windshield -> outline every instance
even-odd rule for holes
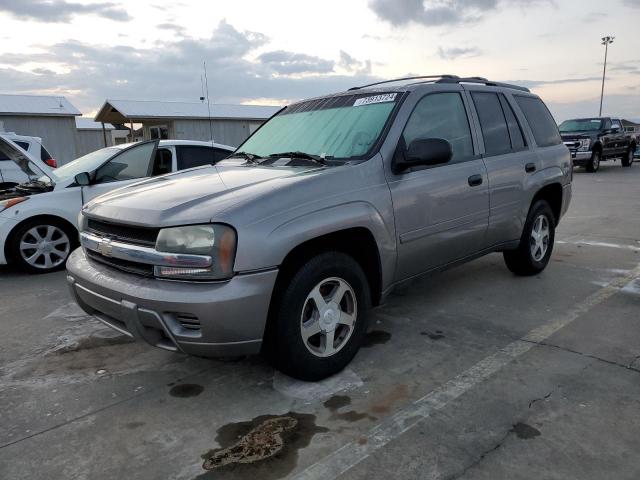
[[[602,125],[602,120],[598,118],[592,118],[590,119],[577,119],[567,120],[561,123],[559,127],[560,132],[566,133],[571,132],[596,131],[600,130]]]
[[[238,148],[238,152],[245,152],[263,157],[284,152],[300,152],[325,158],[343,159],[360,158],[366,155],[377,142],[400,96],[397,92],[376,95],[366,94],[350,95],[313,100],[292,105],[266,123],[252,136]]]
[[[80,173],[93,171],[114,155],[122,150],[120,148],[108,147],[90,153],[74,160],[56,169],[50,174],[58,181],[65,179],[74,177]]]

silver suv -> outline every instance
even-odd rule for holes
[[[545,104],[526,89],[473,77],[438,76],[403,79],[354,88],[345,92],[298,102],[281,110],[243,143],[231,157],[218,164],[154,178],[111,192],[85,205],[80,218],[82,248],[72,253],[67,264],[70,289],[81,308],[120,332],[168,350],[204,356],[242,355],[263,352],[276,368],[301,380],[319,380],[344,368],[357,353],[367,329],[367,313],[372,306],[379,305],[395,287],[418,276],[448,268],[491,252],[502,251],[507,267],[517,275],[539,274],[546,266],[552,252],[555,228],[570,203],[572,171],[570,155]]]

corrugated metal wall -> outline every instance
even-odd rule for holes
[[[86,154],[105,147],[103,134],[102,130],[77,129],[77,158]],[[113,145],[113,142],[111,130],[106,130],[107,147]]]
[[[255,129],[261,122],[242,120],[211,120],[215,142],[235,147],[241,144]],[[210,129],[208,120],[173,120],[173,131],[176,139],[201,140],[206,141],[210,139]]]
[[[5,131],[23,135],[41,137],[46,148],[57,161],[61,165],[77,158],[76,135],[76,127],[74,117],[19,116],[0,116]]]

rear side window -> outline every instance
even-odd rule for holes
[[[45,161],[53,159],[50,153],[45,149],[44,145],[41,145],[41,160]]]
[[[29,143],[28,142],[20,141],[14,141],[14,143],[23,149],[23,150],[28,151],[29,147]]]
[[[511,151],[511,143],[507,124],[497,93],[485,93],[473,92],[472,96],[479,118],[485,146],[485,151],[486,155],[500,155]]]
[[[536,142],[539,147],[543,147],[555,145],[562,143],[559,131],[556,123],[548,109],[544,103],[539,98],[516,95],[515,98],[523,113],[532,131]]]
[[[451,163],[468,160],[474,156],[470,129],[467,114],[460,94],[456,92],[429,94],[418,102],[405,127],[402,138],[407,148],[415,139],[439,138],[447,140],[451,144],[453,153]]]
[[[230,152],[214,148],[202,146],[188,146],[182,145],[177,147],[177,169],[181,170],[206,165],[211,165],[229,156]]]
[[[505,95],[499,94],[500,100],[507,123],[512,146],[513,150],[523,150],[526,146],[526,142],[523,135],[521,127],[511,107],[504,96]]]

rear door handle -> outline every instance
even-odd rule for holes
[[[525,170],[527,173],[531,173],[535,171],[536,169],[536,165],[533,163],[527,163],[525,166]]]
[[[468,182],[469,186],[478,186],[482,184],[483,183],[483,179],[481,175],[480,174],[476,174],[469,177],[468,178]]]

